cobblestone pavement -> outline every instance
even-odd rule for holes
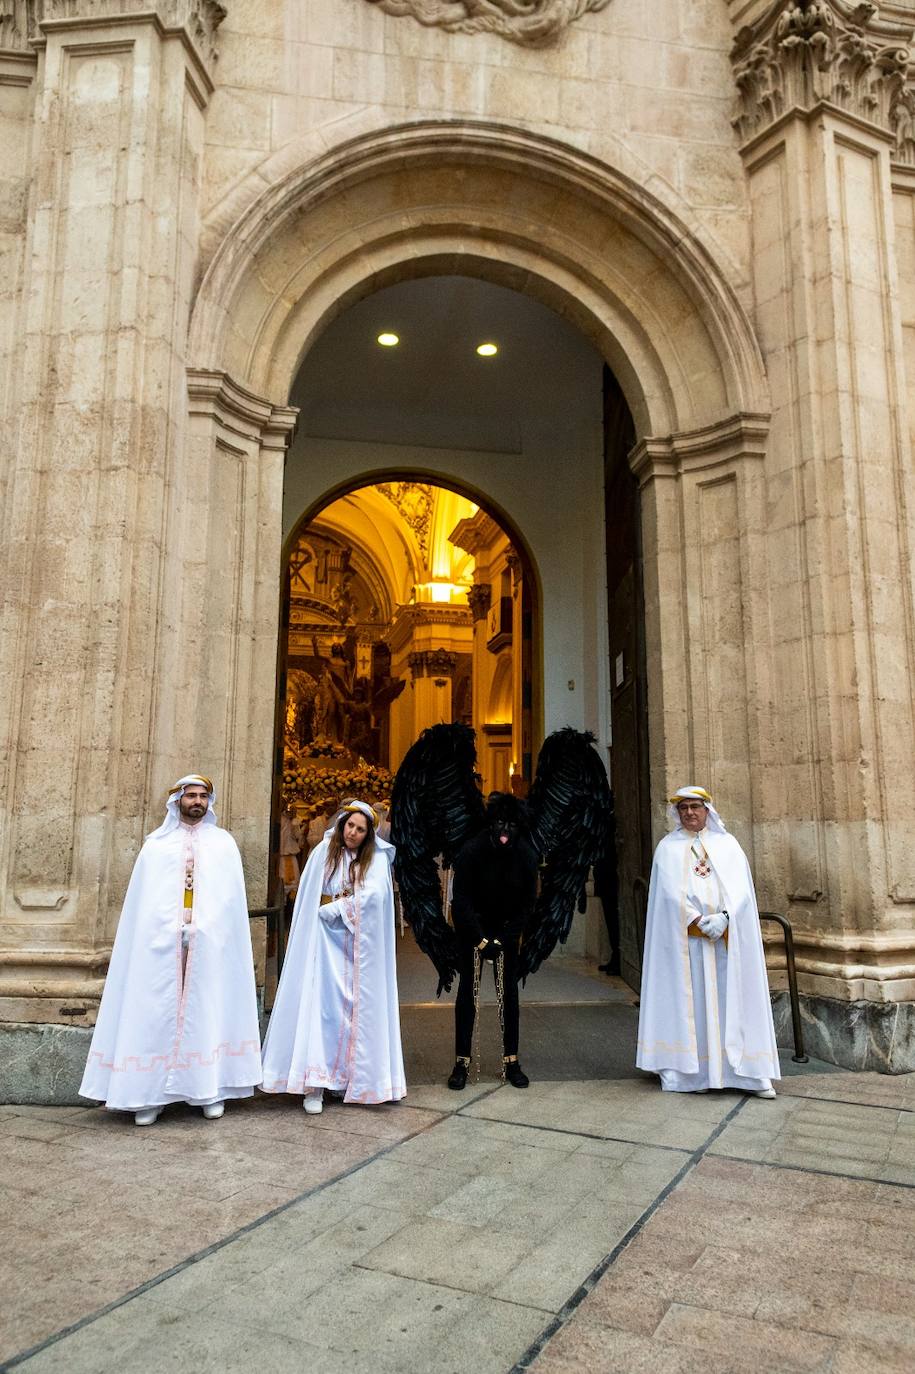
[[[331,1102],[321,1117],[306,1117],[296,1099],[259,1098],[230,1105],[221,1121],[209,1122],[188,1108],[170,1108],[155,1127],[138,1130],[124,1117],[86,1108],[0,1107],[0,1177],[5,1195],[0,1360],[33,1373],[191,1370],[338,1371],[593,1374],[603,1371],[911,1371],[915,1365],[915,1076],[902,1079],[830,1070],[786,1078],[774,1103],[731,1094],[663,1095],[650,1077],[535,1081],[526,1092],[486,1081],[458,1096],[433,1083],[411,1090],[407,1105],[362,1109]]]

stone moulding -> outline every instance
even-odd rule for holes
[[[523,46],[540,47],[555,43],[569,25],[586,13],[602,10],[611,0],[526,0],[521,5],[515,0],[368,0],[386,13],[396,17],[411,17],[424,26],[440,28],[449,33],[491,33]]]
[[[166,30],[179,29],[185,32],[204,61],[210,64],[217,59],[216,32],[228,12],[218,0],[0,0],[0,48],[22,50],[42,41],[43,26],[64,22],[92,24],[155,17]]]
[[[807,111],[826,104],[875,125],[893,140],[895,160],[915,165],[915,87],[910,83],[913,25],[880,17],[877,4],[835,0],[777,0],[757,22],[738,31],[731,53],[738,98],[733,124],[742,143],[762,132],[791,110]]]
[[[658,477],[678,478],[685,471],[704,469],[743,458],[761,459],[765,457],[771,416],[767,413],[740,413],[715,424],[687,433],[677,433],[663,438],[647,437],[638,442],[629,455],[630,467],[642,486]]]

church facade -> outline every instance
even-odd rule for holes
[[[481,0],[0,0],[0,586],[0,1036],[9,1053],[34,1066],[78,1057],[95,1015],[122,896],[139,843],[160,817],[167,785],[193,767],[217,780],[219,815],[242,847],[252,907],[267,905],[271,809],[276,807],[277,653],[288,536],[307,511],[365,481],[439,481],[480,507],[461,537],[479,543],[481,521],[502,516],[523,554],[534,599],[529,710],[533,744],[564,723],[594,730],[614,776],[627,882],[648,871],[624,820],[643,809],[650,839],[663,833],[666,794],[683,783],[705,784],[750,855],[762,905],[792,919],[809,1052],[841,1064],[897,1072],[915,1068],[915,859],[908,792],[915,772],[915,490],[915,4],[811,0]],[[547,423],[513,441],[392,437],[386,450],[297,427],[310,352],[336,321],[381,291],[451,276],[503,289],[546,311],[598,358],[605,384],[582,438],[557,438]],[[774,984],[784,968],[777,943],[769,949]],[[617,526],[630,491],[635,524]]]

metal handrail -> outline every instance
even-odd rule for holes
[[[784,935],[787,977],[792,1019],[795,1052],[792,1056],[793,1062],[804,1064],[809,1062],[804,1049],[803,1034],[798,992],[796,967],[792,927],[790,921],[779,913],[762,910],[759,914],[760,920],[774,921],[781,927]]]

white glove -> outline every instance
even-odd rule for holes
[[[320,919],[330,926],[334,926],[342,914],[341,910],[343,903],[341,899],[334,900],[336,901],[322,903],[319,907],[319,915]]]
[[[319,906],[319,916],[329,926],[334,926],[339,919],[352,933],[354,927],[348,909],[350,899],[341,897],[332,902]]]
[[[698,925],[703,934],[712,941],[716,941],[721,938],[728,926],[729,918],[727,912],[718,912],[701,916],[698,921]]]

